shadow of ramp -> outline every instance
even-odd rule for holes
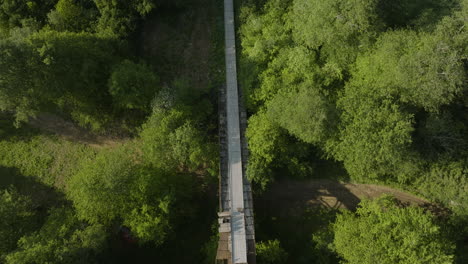
[[[283,180],[272,184],[267,192],[257,198],[256,207],[260,205],[265,208],[277,209],[280,212],[291,213],[290,210],[294,208],[301,210],[308,208],[323,207],[333,209],[339,209],[343,208],[353,210],[357,207],[361,199],[354,194],[343,184],[339,182],[330,180],[293,181],[287,180]]]
[[[319,198],[321,202],[321,205],[330,208],[334,209],[338,209],[343,208],[351,210],[355,210],[359,203],[360,203],[361,199],[352,192],[343,183],[331,181],[329,182],[323,182],[320,186],[320,190],[322,194]]]

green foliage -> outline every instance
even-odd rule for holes
[[[264,189],[271,180],[271,165],[276,158],[281,153],[281,149],[279,147],[283,146],[284,138],[279,127],[270,122],[264,113],[260,112],[250,118],[248,128],[246,134],[249,144],[250,157],[247,169],[247,174],[249,179],[259,184]]]
[[[28,117],[40,111],[59,109],[71,115],[77,121],[84,126],[89,126],[96,129],[100,128],[107,120],[106,111],[109,112],[110,104],[109,95],[104,88],[110,73],[111,66],[118,58],[119,42],[113,38],[101,37],[88,33],[79,33],[43,31],[34,34],[22,42],[16,43],[10,39],[0,43],[0,109],[16,112],[18,121],[22,121]]]
[[[452,209],[455,214],[462,216],[468,216],[468,196],[466,195],[468,191],[468,161],[459,161],[457,162],[434,163],[429,171],[429,172],[419,179],[415,185],[418,186],[418,190],[425,196],[436,202],[439,202]]]
[[[128,194],[132,180],[138,176],[134,174],[130,153],[126,153],[123,148],[118,151],[112,151],[108,150],[97,155],[95,160],[90,160],[83,164],[83,168],[79,170],[77,174],[73,176],[68,184],[67,193],[75,206],[79,217],[93,223],[99,223],[108,224],[114,220],[129,208],[123,208],[123,204],[130,200]]]
[[[355,214],[350,212],[345,212],[337,217],[334,227],[335,237],[334,242],[337,253],[350,263],[453,263],[453,243],[446,238],[430,214],[417,207],[399,207],[393,198],[387,196],[373,201],[363,201]]]
[[[210,122],[214,122],[213,116],[215,113],[213,103],[209,100],[210,94],[208,94],[208,87],[197,88],[191,85],[189,79],[185,78],[177,78],[173,80],[170,88],[166,88],[165,94],[172,96],[172,100],[168,100],[168,96],[166,96],[167,103],[170,104],[186,114],[194,123],[203,124],[207,126],[207,129],[212,129],[209,125]],[[154,109],[158,108],[155,104]]]
[[[288,256],[287,252],[283,249],[281,248],[279,240],[268,240],[270,241],[256,243],[257,259],[257,260],[259,264],[280,264],[285,263],[286,259],[287,261]]]
[[[395,31],[381,35],[374,50],[358,59],[352,82],[356,86],[368,87],[381,96],[398,96],[400,101],[424,108],[428,111],[437,111],[441,106],[449,104],[465,89],[466,75],[462,59],[462,54],[458,48],[452,45],[448,39],[455,35],[442,37],[422,33],[418,34],[411,31]]]
[[[383,175],[394,173],[401,164],[408,156],[408,149],[411,142],[411,134],[413,130],[412,123],[412,116],[404,112],[398,104],[389,99],[375,100],[371,92],[361,91],[362,87],[356,86],[347,86],[345,95],[340,101],[340,105],[344,112],[342,116],[344,124],[340,131],[340,142],[335,147],[334,153],[338,160],[342,160],[347,170],[354,179],[376,178]]]
[[[212,233],[214,233],[210,238],[210,240],[204,245],[202,250],[205,256],[203,263],[204,264],[212,264],[214,258],[215,260],[216,258],[219,240],[218,223],[214,224],[212,229]]]
[[[353,62],[358,52],[367,49],[370,45],[378,32],[382,29],[382,23],[377,14],[377,6],[379,1],[375,0],[343,1],[336,0],[324,1],[297,0],[293,3],[291,16],[292,24],[294,25],[293,36],[296,41],[306,46],[315,50],[319,50],[321,59],[341,69],[345,69],[349,63]]]
[[[18,243],[19,248],[14,252],[6,256],[6,264],[49,263],[77,263],[98,263],[96,257],[99,252],[105,247],[107,236],[106,231],[102,225],[87,225],[79,221],[72,210],[64,208],[58,208],[51,210],[46,222],[40,230],[30,235],[25,236],[20,239]]]
[[[196,244],[206,239],[203,226],[211,214],[196,214],[200,207],[209,212],[214,212],[214,203],[205,203],[211,195],[200,192],[208,185],[204,177],[208,170],[214,176],[217,172],[217,146],[208,139],[216,129],[211,84],[196,91],[182,75],[165,92],[175,98],[173,102],[155,107],[159,111],[142,130],[142,135],[126,146],[97,147],[94,143],[92,148],[38,132],[23,132],[32,130],[26,123],[17,130],[4,122],[3,113],[15,115],[16,125],[36,115],[42,116],[43,112],[52,112],[66,119],[72,119],[84,127],[115,135],[110,129],[134,117],[141,122],[150,111],[150,104],[165,100],[159,86],[159,79],[148,65],[128,53],[137,54],[127,48],[125,38],[132,34],[132,39],[140,33],[133,31],[158,4],[166,6],[176,14],[188,4],[183,1],[167,1],[141,0],[136,1],[86,0],[8,1],[0,2],[0,109],[2,116],[0,123],[0,164],[1,184],[10,181],[18,185],[32,183],[34,177],[49,186],[59,187],[72,202],[76,211],[69,208],[54,209],[50,211],[44,226],[35,232],[23,221],[22,198],[15,199],[17,204],[4,204],[1,199],[1,213],[12,213],[7,220],[2,234],[8,241],[1,246],[9,247],[5,263],[99,263],[113,260],[103,259],[108,237],[116,226],[127,226],[143,245],[130,250],[123,248],[124,254],[134,249],[141,253],[162,256],[178,248],[167,249],[168,245],[181,245],[189,255],[171,259],[188,259],[192,256],[201,257]],[[37,201],[36,197],[53,193],[54,188],[36,188],[42,184],[21,188],[21,193],[30,191],[39,216],[44,216],[49,206]],[[9,237],[11,218],[14,206],[20,216],[14,219],[25,228]],[[173,234],[174,230],[194,237],[180,243]],[[53,196],[53,203],[68,203]],[[174,68],[167,61],[159,67]],[[198,227],[195,231],[190,226],[194,224]],[[136,261],[147,258],[139,256]],[[193,179],[202,184],[193,184]],[[138,130],[132,126],[129,130]]]
[[[170,172],[150,166],[139,164],[135,161],[136,153],[129,147],[122,147],[117,149],[104,151],[98,154],[95,160],[88,161],[83,167],[69,182],[67,193],[73,202],[79,217],[91,223],[109,225],[114,223],[126,225],[137,235],[141,242],[146,242],[150,241],[160,245],[165,240],[170,228],[169,217],[173,214],[172,207],[175,198],[181,199],[185,196],[190,194],[190,186],[187,186],[187,179]],[[186,195],[181,195],[180,190],[186,191]]]
[[[103,34],[108,34],[125,37],[135,29],[137,20],[141,17],[143,17],[151,12],[155,6],[154,0],[119,1],[107,0],[94,0],[94,1],[100,13],[97,27],[97,31]]]
[[[205,167],[212,170],[211,173],[215,173],[214,163],[216,153],[216,146],[211,143],[207,143],[203,135],[193,124],[185,113],[176,109],[166,111],[161,109],[154,112],[143,126],[140,135],[142,142],[142,148],[145,160],[159,167],[163,167],[173,170],[181,169],[183,171],[193,172],[200,168]]]
[[[291,203],[288,198],[286,203],[283,199],[260,198],[255,209],[256,235],[256,241],[265,241],[267,242],[257,243],[257,262],[260,263],[260,258],[268,260],[269,255],[275,256],[274,253],[287,252],[287,259],[278,263],[304,264],[311,263],[329,264],[338,263],[337,255],[327,246],[333,242],[333,233],[329,226],[335,219],[336,211],[327,208],[311,206],[304,200]],[[260,243],[265,250],[269,244],[273,247],[274,252],[270,252],[266,250],[260,253],[258,246]],[[313,241],[310,237],[314,237]],[[280,245],[280,249],[276,248]]]
[[[249,143],[249,162],[247,168],[247,176],[262,189],[265,189],[267,185],[275,179],[275,176],[284,171],[290,177],[298,179],[304,179],[313,175],[313,166],[309,161],[314,149],[295,140],[288,136],[286,131],[273,121],[275,117],[267,114],[262,110],[249,119],[249,124],[246,133]]]
[[[240,74],[247,93],[250,109],[257,111],[251,118],[247,135],[252,154],[249,166],[250,176],[271,179],[272,169],[287,169],[289,174],[295,175],[303,152],[290,150],[306,149],[309,143],[315,145],[329,158],[342,161],[352,178],[359,181],[396,180],[401,183],[409,183],[422,174],[426,164],[447,154],[455,159],[466,154],[461,150],[466,143],[462,135],[466,134],[466,119],[461,109],[466,105],[467,77],[466,60],[467,56],[466,5],[459,6],[455,1],[439,1],[423,0],[386,2],[370,0],[348,2],[338,1],[281,1],[271,0],[257,5],[247,4],[241,10],[241,29],[242,53]],[[277,131],[282,131],[284,141],[276,142]],[[289,155],[290,161],[275,159],[279,155]],[[409,24],[411,28],[387,30]],[[295,136],[297,140],[292,140],[288,135]]]
[[[108,83],[109,91],[113,98],[115,104],[122,109],[139,109],[143,111],[148,111],[151,100],[158,91],[159,79],[147,65],[134,63],[128,60],[125,60],[116,66],[111,75]]]
[[[418,152],[425,157],[429,159],[440,159],[442,160],[447,158],[447,156],[451,156],[455,158],[463,156],[467,145],[465,134],[466,134],[467,128],[463,121],[463,117],[456,112],[444,111],[437,113],[431,113],[427,115],[425,119],[420,120],[416,129],[418,134],[416,135]]]
[[[36,136],[28,140],[4,140],[0,141],[0,166],[11,167],[17,167],[22,175],[30,177],[34,177],[41,182],[49,186],[54,186],[63,187],[65,183],[77,170],[82,161],[91,157],[94,155],[94,151],[88,147],[79,144],[57,139],[53,137],[45,136]]]
[[[3,0],[0,4],[0,35],[3,33],[7,33],[15,27],[23,25],[37,21],[42,23],[45,19],[47,13],[52,7],[55,4],[56,0],[42,0],[30,1],[8,0]]]
[[[48,19],[49,23],[55,30],[60,31],[73,31],[78,32],[84,30],[91,30],[92,21],[95,19],[96,14],[95,10],[91,9],[87,9],[79,3],[74,0],[59,0],[56,5],[54,10],[51,11],[48,15]]]
[[[33,114],[38,107],[38,102],[33,100],[34,96],[39,102],[43,97],[37,97],[38,93],[34,94],[34,89],[31,89],[31,80],[32,65],[37,63],[33,56],[33,51],[24,44],[16,45],[14,42],[2,41],[0,44],[0,73],[0,110],[5,111],[14,111],[17,117],[17,121],[23,121]]]
[[[2,261],[7,254],[15,249],[18,240],[23,236],[33,231],[36,226],[36,218],[35,213],[32,207],[32,203],[29,198],[18,193],[13,187],[9,189],[0,191],[0,235],[2,238],[2,242],[0,245],[0,261]]]
[[[288,5],[290,4],[290,1],[271,0],[267,2],[263,8],[263,12],[264,13],[257,15],[252,8],[244,8],[241,12],[241,20],[243,24],[241,31],[243,51],[250,58],[258,62],[264,62],[279,51],[282,47],[290,41],[290,36],[288,36],[289,28],[284,24],[287,12]]]
[[[433,24],[437,22],[441,17],[450,13],[450,9],[457,5],[457,0],[414,0],[410,1],[400,0],[394,1],[379,1],[379,13],[382,18],[388,27],[395,28],[413,27],[418,28],[426,28],[430,29]]]
[[[292,92],[285,94],[278,93],[269,103],[268,113],[270,120],[274,120],[282,127],[287,130],[293,135],[306,142],[314,144],[319,144],[324,142],[329,137],[333,130],[333,106],[329,104],[324,96],[315,89],[307,87],[301,87],[302,89],[296,93]]]

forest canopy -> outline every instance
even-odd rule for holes
[[[262,181],[269,182],[274,175],[269,170],[288,166],[280,153],[288,152],[298,159],[298,166],[307,167],[311,164],[302,158],[303,152],[296,149],[298,144],[313,151],[318,148],[318,154],[342,162],[352,178],[358,180],[388,180],[403,183],[411,182],[420,175],[427,173],[427,165],[436,162],[457,162],[465,159],[468,133],[466,114],[467,100],[467,52],[468,33],[466,27],[467,1],[409,1],[391,4],[370,0],[348,2],[338,1],[279,1],[271,0],[261,4],[245,4],[241,10],[242,68],[251,70],[241,70],[242,86],[247,96],[249,110],[252,114],[247,133],[251,147],[250,177],[262,185]],[[271,151],[265,156],[265,144],[256,144],[268,138]],[[287,142],[271,140],[271,138],[283,138]],[[266,126],[274,129],[264,132]],[[298,174],[293,168],[289,174]]]
[[[224,84],[224,49],[222,1],[208,0],[2,0],[0,4],[0,233],[0,263],[14,264],[45,263],[126,263],[125,254],[138,258],[131,263],[147,258],[176,263],[213,263],[216,248],[218,228],[216,216],[219,161],[218,91]],[[299,210],[296,201],[288,205],[287,222],[267,210],[261,201],[255,211],[258,263],[295,263],[463,263],[467,262],[468,208],[468,0],[244,0],[235,2],[238,42],[238,79],[241,98],[245,100],[248,122],[245,134],[250,151],[245,173],[253,184],[253,198],[261,200],[275,182],[294,181],[305,186],[312,180],[385,185],[426,198],[417,206],[403,203],[390,197],[362,201],[356,210],[342,211],[333,207]],[[348,194],[357,205],[359,199]]]
[[[453,214],[442,224],[446,229],[464,230],[451,237],[457,244],[457,253],[465,250],[466,229],[460,227],[468,214],[466,203],[468,169],[468,0],[434,0],[392,1],[362,0],[356,1],[283,0],[244,1],[240,9],[240,84],[247,101],[249,116],[247,132],[250,154],[247,174],[259,190],[267,192],[270,184],[288,179],[322,179],[326,177],[359,183],[385,184],[408,190],[447,207]],[[334,252],[348,263],[419,263],[426,257],[428,263],[464,262],[463,253],[453,259],[449,248],[442,249],[446,243],[437,233],[437,229],[421,210],[412,208],[400,209],[394,205],[389,205],[392,209],[380,211],[378,204],[366,203],[356,213],[345,213],[336,220],[336,242],[327,240],[324,252]],[[435,247],[427,250],[438,254],[423,256],[398,250],[409,247],[402,244],[389,245],[383,236],[387,234],[368,233],[369,227],[388,224],[398,231],[398,221],[403,221],[402,228],[410,228],[410,221],[427,221],[428,234],[434,231],[434,244],[425,244],[420,247]],[[342,165],[346,173],[342,177],[323,171],[323,159]],[[371,252],[370,248],[381,250],[374,245],[367,245],[372,241],[386,249],[381,252]],[[403,217],[393,223],[391,213]],[[407,234],[417,241],[422,241],[417,234]],[[392,246],[399,257],[391,256]],[[404,213],[414,220],[403,220]],[[364,240],[358,242],[357,233]]]
[[[186,259],[202,261],[211,253],[200,250],[211,240],[216,202],[213,192],[207,190],[215,183],[217,168],[215,92],[221,81],[213,70],[218,68],[217,25],[208,22],[217,20],[217,6],[212,0],[202,1],[137,0],[127,1],[103,0],[44,0],[26,1],[6,0],[0,2],[0,232],[3,238],[0,248],[0,263],[16,264],[45,263],[125,263],[130,259],[142,264],[149,259],[163,259],[169,262],[186,263]],[[192,48],[192,30],[203,33],[204,53]],[[197,16],[213,17],[186,26],[173,21],[190,20]],[[206,71],[203,77],[193,75],[189,69],[202,66]],[[179,242],[179,233],[187,237],[183,245],[172,246]],[[187,230],[188,223],[195,224],[199,228]],[[173,254],[182,248],[186,255]],[[147,46],[158,46],[158,51]]]

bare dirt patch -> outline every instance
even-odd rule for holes
[[[355,209],[359,202],[363,199],[371,199],[379,197],[385,194],[392,195],[403,203],[408,203],[418,205],[428,204],[428,201],[411,194],[398,190],[389,187],[369,184],[361,184],[341,183],[336,181],[326,180],[292,181],[288,181],[275,182],[266,193],[262,195],[259,202],[267,206],[280,207],[280,208],[313,207],[321,206],[334,209],[344,208],[345,209]]]
[[[98,135],[78,126],[74,122],[67,121],[60,117],[52,114],[43,113],[34,118],[29,121],[29,125],[40,130],[45,132],[54,134],[66,140],[79,143],[85,144],[91,147],[95,148],[114,147],[122,144],[128,140],[128,138],[106,135]]]

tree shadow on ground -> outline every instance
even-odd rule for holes
[[[24,139],[28,139],[34,136],[39,134],[39,129],[32,129],[23,124],[18,129],[14,125],[15,119],[13,114],[0,111],[0,140]]]
[[[0,190],[6,189],[12,187],[13,187],[21,194],[30,197],[32,201],[35,208],[40,211],[47,211],[47,209],[58,206],[68,204],[63,193],[59,192],[54,188],[46,185],[38,181],[32,177],[28,177],[21,174],[17,168],[12,168],[0,166]]]
[[[346,187],[345,184],[331,180],[294,181],[283,180],[272,184],[264,194],[257,198],[255,205],[258,207],[274,209],[289,214],[291,209],[296,208],[300,208],[301,209],[321,207],[331,209],[338,209],[343,208],[352,210],[355,209],[361,200]]]
[[[204,249],[213,234],[213,225],[217,218],[217,208],[218,202],[216,198],[218,184],[214,183],[196,192],[191,198],[183,203],[189,211],[194,213],[184,217],[175,217],[171,221],[171,229],[167,239],[162,245],[156,246],[150,243],[143,245],[125,243],[120,238],[114,237],[109,251],[109,255],[103,263],[121,264],[136,263],[144,264],[149,263],[180,264],[178,263],[206,263],[206,253]],[[209,263],[215,263],[213,258]],[[200,181],[196,183],[202,184]]]
[[[279,181],[270,185],[268,190],[260,196],[255,197],[255,213],[256,235],[257,241],[279,239],[282,246],[289,254],[287,263],[299,264],[304,263],[337,263],[337,256],[329,250],[317,249],[312,239],[313,235],[327,229],[330,224],[334,222],[336,215],[340,209],[354,210],[361,200],[347,188],[344,184],[334,180],[316,180],[299,181],[285,180]]]

